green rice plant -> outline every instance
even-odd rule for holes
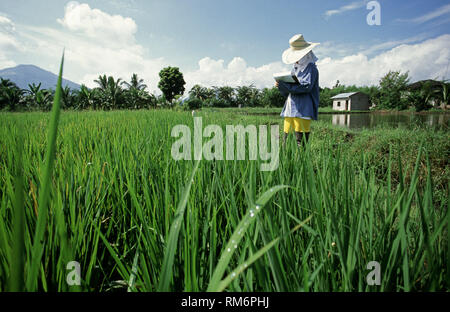
[[[44,236],[47,223],[49,200],[50,202],[51,178],[55,161],[57,132],[60,115],[61,88],[64,62],[64,54],[63,52],[60,68],[51,116],[48,133],[48,139],[45,160],[43,176],[41,181],[42,189],[39,194],[39,206],[37,224],[33,242],[33,247],[31,253],[31,263],[28,274],[26,285],[27,290],[34,291],[37,289],[37,283],[38,272],[41,267],[41,260],[44,250],[45,240]],[[68,245],[65,221],[61,211],[56,208],[57,222],[59,228],[61,239],[62,255],[67,255],[71,249]]]
[[[222,291],[240,274],[247,269],[248,266],[252,264],[270,250],[281,238],[277,238],[267,244],[251,256],[245,261],[237,268],[223,280],[215,284],[210,284],[208,290],[211,291]],[[291,234],[300,228],[307,222],[312,218],[310,216],[309,218],[295,227],[291,232]],[[227,266],[219,261],[218,268],[215,269],[218,270],[220,264],[222,268]],[[220,259],[222,260],[226,258],[225,257]],[[227,254],[229,252],[227,248]],[[214,277],[215,272],[212,277]],[[231,243],[231,247],[233,246]]]
[[[449,237],[448,168],[445,164],[448,134],[440,131],[425,134],[412,130],[394,130],[380,129],[354,136],[352,140],[345,139],[345,134],[320,123],[314,123],[311,140],[306,149],[299,149],[293,137],[280,150],[280,167],[274,172],[259,172],[260,161],[173,161],[170,152],[174,139],[170,135],[173,126],[183,124],[193,127],[192,114],[169,110],[78,112],[62,112],[54,136],[47,137],[50,123],[54,130],[53,113],[0,113],[0,290],[111,292],[116,291],[254,291],[448,291]],[[244,115],[231,111],[204,110],[198,113],[204,124],[231,125],[242,124],[269,125],[282,122],[277,117]],[[81,267],[81,287],[70,286],[66,282],[68,261],[78,261]],[[370,260],[379,262],[381,269],[381,285],[369,285],[366,279]],[[50,142],[54,145],[53,160],[47,162]]]
[[[22,161],[23,143],[23,138],[20,127],[18,127],[17,136],[17,140],[15,146],[15,153],[16,157],[15,164],[15,177],[14,182],[15,188],[13,226],[13,245],[10,258],[9,257],[10,268],[9,291],[14,292],[24,291],[24,267],[26,254],[25,251],[25,219],[23,185],[23,165]]]
[[[250,208],[246,215],[238,225],[232,236],[222,252],[222,254],[212,276],[210,284],[208,287],[208,291],[216,291],[221,288],[219,285],[222,277],[225,271],[228,266],[230,259],[240,242],[248,228],[254,221],[259,214],[261,210],[274,194],[282,189],[287,188],[287,186],[280,185],[270,189],[262,195],[256,202],[255,206]],[[274,246],[273,242],[270,246]],[[263,252],[259,255],[262,256]],[[268,247],[265,251],[268,251]]]
[[[172,268],[176,250],[181,223],[183,220],[186,207],[188,199],[190,189],[193,183],[193,179],[200,163],[200,161],[197,161],[193,170],[190,178],[186,185],[176,211],[175,215],[167,240],[167,246],[165,251],[164,256],[158,287],[158,291],[168,291],[172,276]]]

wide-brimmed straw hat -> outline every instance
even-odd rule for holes
[[[291,47],[283,52],[282,59],[283,63],[288,64],[293,64],[300,60],[304,56],[308,53],[314,48],[321,43],[316,43],[306,42],[302,34],[297,34],[291,38],[289,42]]]

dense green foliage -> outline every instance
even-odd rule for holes
[[[262,90],[261,99],[261,106],[266,107],[283,107],[285,102],[285,97],[279,92],[278,88],[272,87],[274,88],[265,88]]]
[[[187,100],[184,106],[186,109],[193,110],[200,109],[202,107],[203,103],[200,99],[196,98],[192,98],[188,100]]]
[[[406,88],[409,82],[408,73],[402,73],[398,71],[391,71],[383,77],[380,81],[380,98],[379,107],[383,108],[392,109],[397,108],[401,110],[407,108],[408,102],[406,98],[402,97],[402,93]]]
[[[102,110],[125,109],[147,109],[157,107],[157,97],[146,91],[147,86],[143,84],[143,81],[133,74],[130,82],[123,81],[110,76],[103,75],[98,77],[95,81],[97,87],[93,89],[89,89],[83,84],[79,90],[72,90],[67,87],[62,89],[61,100],[61,105],[62,109],[82,110],[87,109]],[[0,86],[0,109],[6,108],[10,111],[19,111],[32,110],[49,111],[56,91],[52,90],[41,89],[41,84],[30,84],[27,90],[21,90],[8,80],[2,80]]]
[[[448,105],[448,91],[450,84],[443,82],[437,84],[433,81],[429,80],[421,83],[420,86],[410,87],[407,93],[407,99],[411,105],[413,105],[416,111],[420,111],[427,110],[433,107],[432,103],[436,105],[441,104]]]
[[[149,93],[143,80],[134,73],[129,82],[104,75],[95,80],[96,88],[90,89],[83,85],[80,90],[63,89],[62,98],[62,109],[84,110],[86,109],[101,110],[134,109],[148,109],[158,107],[173,107],[179,104],[185,104],[185,100],[177,101],[184,92],[185,81],[182,74],[177,67],[167,67],[160,72],[161,79],[158,85],[164,94],[157,96]],[[360,91],[369,95],[370,104],[377,109],[384,109],[402,110],[411,106],[417,111],[427,110],[440,105],[448,105],[448,92],[449,84],[444,81],[431,84],[427,82],[421,84],[416,88],[406,85],[409,80],[407,73],[389,72],[380,81],[380,86],[349,86],[341,85],[338,80],[333,88],[320,88],[320,108],[332,108],[332,102],[331,97],[341,93]],[[283,107],[285,99],[276,87],[259,89],[252,85],[248,86],[241,86],[234,88],[230,86],[214,86],[209,88],[195,84],[188,93],[190,100],[199,99],[188,103],[185,109],[204,107],[231,108],[236,107],[264,107],[268,108]],[[55,91],[41,89],[41,85],[29,85],[28,90],[21,90],[10,81],[1,79],[0,84],[0,110],[5,109],[12,111],[39,110],[44,111],[49,111]]]
[[[449,83],[446,81],[427,81],[414,83],[420,85],[413,90],[409,84],[409,77],[408,73],[402,73],[398,71],[390,71],[380,79],[379,86],[363,86],[359,87],[354,85],[350,86],[341,85],[338,80],[334,88],[323,88],[320,92],[320,107],[332,107],[333,102],[330,98],[341,93],[354,92],[362,92],[368,95],[371,106],[378,110],[403,110],[412,106],[417,111],[427,110],[440,105],[448,105],[448,93]]]
[[[158,86],[164,95],[166,100],[172,103],[173,99],[178,95],[182,95],[184,93],[185,89],[184,85],[186,84],[182,74],[177,67],[166,67],[160,71],[159,75],[160,79]]]
[[[8,80],[1,79],[0,82],[0,109],[7,107],[12,111],[15,111],[17,107],[21,102],[22,100],[22,96],[25,92],[19,88],[12,82]]]
[[[448,153],[450,149],[448,132],[394,129],[381,129],[359,133],[338,130],[321,122],[312,123],[313,136],[306,150],[299,150],[293,138],[280,151],[280,167],[274,172],[258,171],[260,161],[173,161],[170,152],[175,139],[169,136],[173,125],[184,124],[194,128],[191,113],[166,110],[147,111],[91,112],[64,112],[59,123],[53,174],[48,185],[43,178],[49,117],[48,113],[0,114],[0,290],[7,290],[13,277],[27,276],[33,266],[38,268],[37,277],[26,285],[25,290],[64,291],[73,289],[66,284],[67,261],[75,260],[81,263],[82,291],[111,291],[117,289],[135,291],[198,291],[223,288],[228,291],[426,291],[449,289],[449,178]],[[281,124],[280,118],[247,116],[225,111],[212,114],[200,112],[204,125],[253,124]],[[44,211],[49,213],[43,228],[42,261],[36,261],[31,250],[39,220]],[[369,286],[366,282],[368,262],[374,260],[381,263],[381,286]],[[13,219],[17,211],[23,211],[23,238],[17,237]],[[49,206],[42,206],[37,202],[47,184],[49,191]],[[238,244],[231,242],[242,227],[248,222]],[[229,247],[235,252],[227,258],[223,256]],[[17,262],[16,254],[23,254],[23,263]],[[258,215],[253,217],[257,204],[262,207]]]
[[[248,86],[242,86],[235,88],[229,86],[225,86],[208,88],[198,85],[194,85],[189,92],[189,97],[200,99],[205,107],[217,107],[221,108],[232,107],[281,107],[284,105],[285,99],[276,87],[260,89],[258,89],[252,85]]]

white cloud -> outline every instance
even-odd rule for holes
[[[58,20],[62,27],[55,28],[32,27],[21,25],[16,25],[9,19],[0,15],[0,68],[14,66],[13,56],[16,51],[25,52],[38,61],[34,64],[57,73],[59,59],[64,46],[66,49],[65,78],[94,87],[94,80],[101,74],[112,75],[116,78],[129,79],[134,72],[145,80],[151,92],[160,93],[157,84],[159,80],[158,73],[162,68],[173,64],[165,59],[152,57],[148,51],[136,41],[137,26],[134,20],[118,15],[110,15],[97,9],[92,9],[86,4],[72,2],[67,5],[64,17]],[[320,83],[322,87],[331,87],[338,80],[344,84],[377,84],[382,76],[389,70],[409,71],[412,80],[432,78],[441,78],[446,75],[450,56],[450,34],[420,42],[426,36],[420,34],[415,37],[401,40],[393,40],[363,48],[359,46],[354,49],[344,44],[335,44],[331,42],[320,45],[316,52],[319,57]],[[289,66],[283,65],[280,61],[258,66],[249,66],[243,58],[235,57],[229,62],[211,57],[204,57],[198,63],[198,68],[190,71],[183,71],[186,82],[187,91],[195,84],[206,86],[228,86],[253,85],[259,88],[274,86],[273,73],[289,70]],[[116,24],[113,28],[110,24]]]
[[[398,19],[397,21],[413,22],[419,24],[424,23],[442,16],[444,15],[448,15],[450,12],[450,4],[448,4],[441,7],[440,7],[433,11],[418,17],[411,19]]]
[[[0,68],[13,67],[16,65],[14,61],[11,60],[10,55],[17,51],[21,49],[21,48],[18,42],[15,38],[15,26],[13,22],[8,18],[0,15]]]
[[[4,51],[3,52],[8,49],[19,49],[19,45],[16,39],[12,36],[6,33],[2,32],[1,28],[0,30],[0,49]]]
[[[5,30],[14,31],[15,29],[14,23],[8,18],[4,16],[0,15],[0,28],[1,28]]]
[[[365,53],[361,52],[341,57],[333,57],[325,56],[318,60],[320,87],[332,87],[338,79],[342,84],[351,85],[377,85],[381,77],[385,75],[389,70],[399,70],[403,72],[408,71],[412,81],[427,79],[440,79],[447,75],[447,68],[450,58],[450,35],[444,35],[439,37],[414,44],[398,44],[404,42],[414,42],[419,38],[411,38],[398,41],[397,46],[374,57],[370,58]],[[253,84],[259,88],[273,86],[273,73],[290,69],[279,61],[258,67],[252,67],[247,65],[244,59],[236,56],[230,63],[225,64],[224,60],[215,60],[209,57],[205,57],[199,61],[199,66],[197,70],[185,73],[185,79],[187,83],[186,91],[190,89],[194,84],[200,84],[204,86],[221,86],[225,85],[236,86]],[[387,42],[383,44],[378,44],[371,48],[366,49],[366,51],[377,51],[391,46],[397,42]]]
[[[258,67],[254,67],[248,66],[244,59],[240,57],[236,57],[225,66],[224,60],[214,60],[209,57],[205,57],[198,62],[199,68],[194,71],[188,72],[184,74],[186,82],[186,90],[190,90],[193,85],[198,84],[209,87],[214,86],[225,86],[225,85],[234,87],[253,84],[257,88],[269,87],[274,85],[274,81],[272,77],[274,73],[286,70],[286,66],[279,62],[272,63]]]
[[[365,0],[367,1],[359,1],[353,2],[349,4],[342,6],[341,7],[337,9],[327,10],[325,13],[325,17],[328,18],[334,15],[340,14],[345,12],[353,10],[358,9],[365,6],[365,4],[369,1]]]
[[[11,60],[0,52],[0,69],[15,67],[17,64],[13,61]]]
[[[14,23],[8,18],[0,15],[0,49],[3,50],[14,48],[18,48],[18,44],[14,37],[15,27]]]
[[[151,91],[157,91],[158,73],[163,67],[168,65],[164,59],[148,57],[148,53],[144,47],[136,43],[135,35],[137,31],[137,26],[134,20],[118,15],[110,15],[97,9],[92,9],[86,4],[80,4],[76,2],[71,2],[66,6],[64,18],[57,20],[63,27],[62,29],[52,28],[21,26],[21,36],[27,44],[27,49],[40,57],[40,62],[57,64],[64,47],[66,58],[64,73],[65,77],[75,82],[85,84],[89,87],[95,87],[94,79],[104,74],[128,80],[134,72],[145,80]],[[45,68],[45,65],[35,64]],[[55,67],[49,69],[54,71]]]
[[[390,70],[399,70],[404,72],[408,71],[412,81],[427,79],[441,79],[448,74],[447,70],[450,58],[450,35],[446,34],[417,44],[403,44],[383,53],[371,58],[361,53],[356,54],[337,59],[329,57],[319,60],[318,65],[320,73],[320,85],[323,87],[331,87],[338,80],[343,84],[369,85],[378,84],[380,78]]]
[[[329,56],[338,57],[343,57],[350,54],[355,53],[360,47],[354,45],[347,42],[326,41],[321,43],[319,43],[321,44],[314,49],[314,53],[316,56],[320,58]]]
[[[370,55],[376,52],[385,51],[383,50],[391,49],[397,46],[404,44],[419,42],[424,40],[429,37],[427,33],[423,33],[412,37],[400,40],[392,40],[384,42],[379,44],[373,45],[367,48],[360,52],[366,55]]]
[[[134,36],[137,31],[137,26],[134,20],[128,17],[123,17],[120,15],[110,15],[98,9],[91,9],[88,4],[79,4],[78,2],[72,1],[67,4],[65,8],[65,15],[63,19],[56,19],[59,23],[72,32],[77,32],[87,37],[108,45],[112,44],[117,45],[134,44],[136,40]]]

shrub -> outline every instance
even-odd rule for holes
[[[192,98],[188,100],[184,103],[184,108],[187,109],[192,110],[199,109],[201,108],[203,103],[200,99],[196,98]]]
[[[267,107],[283,107],[283,106],[285,102],[285,98],[280,92],[278,88],[274,87],[272,88],[264,88],[261,95],[261,102],[262,106]]]
[[[379,105],[381,108],[396,109],[402,110],[407,108],[407,98],[403,97],[402,93],[406,88],[409,81],[408,74],[407,72],[403,74],[399,71],[389,71],[385,76],[381,78],[380,83],[380,101]]]
[[[229,107],[229,103],[223,99],[213,98],[207,101],[207,106],[223,108]]]

